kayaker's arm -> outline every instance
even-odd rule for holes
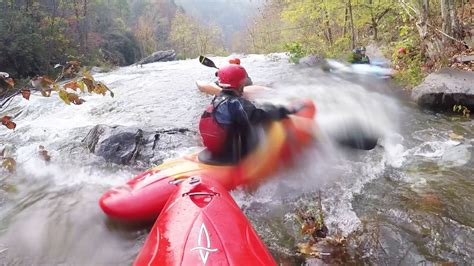
[[[293,112],[284,107],[278,106],[268,105],[263,108],[258,108],[248,100],[241,98],[232,100],[230,105],[229,110],[236,121],[239,125],[244,126],[260,124],[266,123],[271,121],[278,120],[285,118]]]

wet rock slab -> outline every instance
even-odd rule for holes
[[[195,145],[196,138],[195,133],[186,128],[161,129],[153,132],[148,132],[138,128],[121,126],[95,125],[89,132],[83,141],[90,152],[98,156],[102,157],[108,162],[119,164],[131,164],[136,162],[153,163],[164,159],[166,151],[173,149]]]
[[[450,68],[444,68],[439,71],[431,74],[423,81],[423,83],[413,89],[411,97],[415,101],[422,107],[436,111],[451,111],[454,105],[462,105],[472,110],[474,109],[474,73]]]
[[[143,59],[136,63],[136,64],[140,65],[152,63],[157,62],[163,62],[172,61],[176,60],[176,54],[174,50],[167,50],[165,51],[159,51],[155,52],[149,56]]]

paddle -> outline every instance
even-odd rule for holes
[[[379,138],[379,134],[377,133],[367,125],[366,125],[361,121],[354,121],[350,122],[346,122],[342,123],[338,126],[328,131],[326,129],[326,134],[332,138],[335,142],[344,147],[360,150],[370,150],[374,149],[377,145]]]
[[[218,68],[212,60],[204,56],[200,55],[199,58],[199,62],[204,65],[208,67],[210,67],[218,69]]]
[[[379,138],[374,133],[369,133],[367,129],[364,129],[362,125],[353,124],[349,127],[350,129],[350,133],[348,132],[345,134],[341,133],[344,131],[334,132],[335,133],[325,132],[333,141],[339,145],[347,148],[359,150],[372,150],[377,146]],[[319,132],[313,132],[313,137],[318,140],[325,139]]]
[[[378,141],[378,138],[374,136],[370,136],[365,133],[367,132],[360,131],[356,132],[351,134],[352,135],[344,138],[340,137],[336,138],[336,142],[342,146],[354,149],[363,150],[370,150],[374,149],[377,145]]]

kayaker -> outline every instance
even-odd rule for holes
[[[233,64],[240,65],[240,59],[238,58],[233,58],[229,60],[229,64]],[[246,79],[245,84],[244,86],[248,86],[253,85],[253,83],[250,77],[247,74],[247,81]]]
[[[211,103],[201,117],[199,128],[203,142],[207,149],[211,154],[211,158],[218,158],[222,161],[233,162],[237,162],[255,148],[258,142],[257,126],[266,124],[267,122],[284,118],[302,109],[305,106],[300,106],[290,110],[286,108],[269,105],[262,109],[257,107],[248,100],[242,97],[243,90],[247,76],[246,70],[241,66],[237,64],[230,64],[219,69],[217,73],[218,77],[218,84],[222,89],[221,93],[213,99]]]
[[[350,57],[349,62],[353,64],[370,64],[370,60],[368,56],[366,54],[366,49],[365,47],[361,47],[353,50]]]

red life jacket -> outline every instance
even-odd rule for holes
[[[200,134],[202,138],[204,146],[213,154],[217,155],[223,152],[228,133],[227,134],[227,130],[220,125],[215,118],[214,112],[221,103],[225,101],[225,99],[218,102],[217,105],[214,101],[216,97],[212,102],[206,109],[202,115],[200,120],[199,127]]]

